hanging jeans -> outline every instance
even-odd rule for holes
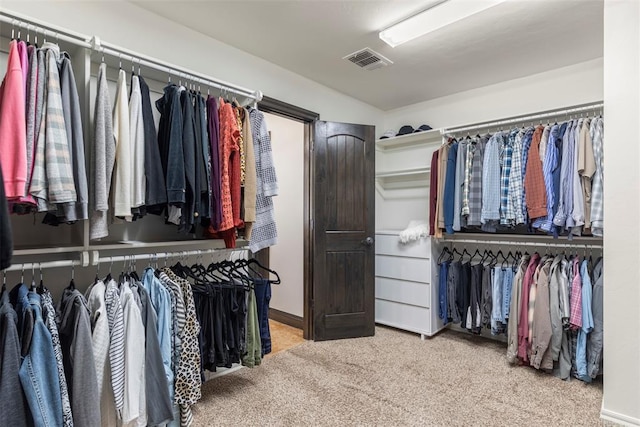
[[[43,321],[41,306],[41,296],[34,292],[28,292],[28,299],[34,314],[34,322],[29,351],[22,362],[19,373],[20,379],[35,425],[50,426],[57,426],[62,425],[62,402],[55,355],[51,336]]]
[[[271,285],[269,280],[260,278],[256,278],[254,281],[256,299],[258,315],[258,320],[260,331],[260,335],[262,347],[262,356],[271,352],[271,340],[269,326],[269,317],[268,319],[269,304],[271,296]]]

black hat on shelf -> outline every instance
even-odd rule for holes
[[[408,125],[403,125],[405,126],[402,126],[396,135],[396,136],[400,136],[410,134],[414,132],[414,128],[412,126]]]
[[[413,132],[418,132],[432,130],[432,129],[433,128],[428,125],[424,124],[422,125]]]

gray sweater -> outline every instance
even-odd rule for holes
[[[115,159],[115,142],[112,121],[112,108],[106,76],[106,64],[102,63],[99,68],[97,86],[97,93],[94,116],[94,144],[91,153],[91,166],[92,171],[90,189],[92,204],[92,212],[90,224],[90,239],[98,239],[108,236],[108,223],[109,195],[112,175]]]
[[[80,220],[88,219],[88,192],[85,163],[84,140],[79,99],[75,78],[71,63],[69,57],[64,53],[61,57],[61,62],[59,66],[63,113],[65,121],[65,125],[68,139],[77,197],[77,202],[63,205],[64,219],[69,222]]]

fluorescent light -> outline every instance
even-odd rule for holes
[[[398,23],[392,26],[387,28],[379,33],[379,38],[392,47],[395,47],[404,43],[481,12],[499,4],[507,0],[439,0],[431,4],[429,8]]]

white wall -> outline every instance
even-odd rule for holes
[[[389,111],[385,114],[384,127],[376,129],[378,137],[387,129],[399,129],[402,125],[409,124],[415,128],[423,124],[427,124],[434,128],[462,125],[558,108],[595,101],[603,101],[603,60],[601,58],[558,69],[475,89],[404,107]]]
[[[605,156],[605,259],[604,282],[604,393],[602,416],[616,421],[640,425],[640,303],[640,223],[640,200],[637,193],[640,188],[640,145],[638,139],[638,131],[640,124],[640,3],[636,0],[606,0],[604,12],[604,68],[605,132],[604,144]]]
[[[383,111],[254,56],[149,12],[131,3],[118,1],[46,1],[2,0],[2,8],[14,12],[90,36],[96,35],[106,42],[114,44],[245,87],[262,91],[267,96],[319,113],[323,120],[382,125]],[[252,31],[243,27],[241,18],[238,19],[238,31]],[[215,17],[211,21],[215,26]]]
[[[279,195],[273,198],[278,235],[278,244],[270,248],[270,267],[276,271],[281,279],[281,284],[272,286],[272,295],[270,307],[297,316],[303,317],[304,287],[303,277],[304,253],[304,127],[303,123],[270,114],[264,114],[271,134],[274,161],[279,185]]]

